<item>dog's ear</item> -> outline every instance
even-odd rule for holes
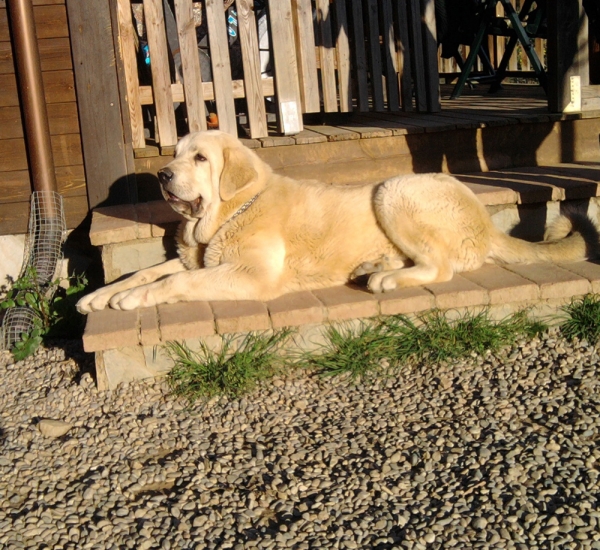
[[[227,201],[234,197],[237,193],[249,185],[254,180],[258,177],[258,174],[252,165],[249,155],[243,148],[225,148],[223,152],[224,158],[224,165],[220,180],[220,196],[223,201]]]

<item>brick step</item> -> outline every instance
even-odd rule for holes
[[[545,226],[559,213],[561,204],[565,201],[589,200],[588,213],[597,218],[597,197],[599,193],[600,163],[551,165],[456,175],[459,179],[472,189],[489,211],[496,226],[519,237],[535,241],[543,238]],[[174,243],[168,238],[174,234],[181,217],[173,211],[164,200],[131,205],[97,208],[94,212],[90,234],[91,244],[101,247],[105,282],[111,282],[124,275],[161,262],[175,256]]]
[[[83,339],[86,351],[95,352],[99,388],[112,389],[121,382],[163,374],[172,366],[161,345],[173,339],[184,341],[194,349],[201,340],[218,349],[225,335],[241,335],[253,330],[270,330],[288,326],[297,328],[296,347],[303,349],[314,348],[320,342],[328,324],[352,322],[381,315],[418,313],[432,308],[455,309],[489,307],[492,314],[501,317],[528,306],[536,316],[553,314],[573,297],[600,291],[600,266],[588,261],[567,265],[487,266],[477,271],[456,276],[451,282],[404,290],[382,295],[374,295],[360,288],[348,286],[291,294],[266,303],[252,301],[202,302],[166,305],[129,312],[107,310],[90,314]],[[582,201],[589,214],[598,219],[600,164],[587,163],[511,169],[458,175],[476,194],[489,211],[495,224],[502,229],[522,238],[541,240],[545,225],[559,213],[563,203]],[[106,282],[174,256],[171,236],[181,218],[163,201],[95,209],[90,234],[92,244],[101,247]]]
[[[533,316],[550,319],[574,297],[600,292],[600,266],[590,261],[559,265],[545,264],[503,266],[487,265],[476,271],[455,276],[450,282],[433,284],[376,295],[358,287],[348,285],[309,292],[292,293],[268,302],[250,301],[223,301],[168,304],[126,312],[108,309],[89,314],[83,340],[85,350],[96,354],[98,389],[114,389],[120,382],[163,375],[173,366],[162,345],[171,340],[183,342],[197,350],[200,340],[213,349],[219,349],[225,336],[242,336],[251,331],[275,330],[288,326],[295,330],[290,346],[297,349],[314,350],[322,343],[324,334],[330,324],[345,324],[383,315],[405,314],[412,315],[434,308],[461,311],[468,309],[487,307],[493,317],[499,319],[524,308],[529,308]]]

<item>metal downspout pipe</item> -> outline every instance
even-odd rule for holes
[[[8,0],[7,4],[13,40],[20,99],[22,108],[31,179],[35,191],[57,191],[54,162],[52,150],[39,53],[31,0]]]

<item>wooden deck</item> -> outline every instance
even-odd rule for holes
[[[436,114],[399,111],[393,112],[328,113],[308,114],[304,116],[304,130],[294,135],[284,136],[278,134],[275,122],[269,123],[269,137],[252,139],[243,114],[240,118],[239,135],[249,148],[272,147],[362,139],[376,138],[427,132],[449,131],[460,128],[475,128],[532,122],[544,122],[571,119],[600,117],[600,110],[574,114],[552,114],[548,112],[546,97],[542,88],[533,84],[506,84],[503,90],[493,94],[488,94],[488,86],[480,84],[470,90],[467,86],[460,98],[453,100],[449,99],[453,84],[441,85],[441,111]],[[158,148],[149,140],[150,145],[143,149],[136,149],[136,158],[154,157],[161,154]],[[162,156],[171,157],[171,150],[165,149]]]
[[[488,86],[479,85],[473,89],[466,88],[460,99],[449,100],[451,85],[442,85],[442,110],[438,113],[394,112],[340,113],[305,115],[304,130],[293,136],[277,135],[274,122],[268,137],[253,139],[242,135],[242,140],[278,172],[290,176],[318,179],[331,183],[355,183],[383,179],[399,173],[438,171],[465,173],[526,166],[545,165],[577,161],[594,162],[599,159],[600,110],[571,114],[553,114],[548,112],[546,98],[540,86],[506,84],[500,92],[488,95]],[[139,200],[143,202],[160,198],[155,173],[173,157],[161,154],[158,146],[148,146],[138,151],[135,162]]]

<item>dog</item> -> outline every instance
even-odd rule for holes
[[[495,227],[486,209],[470,189],[449,174],[398,175],[382,183],[351,186],[335,186],[312,181],[302,181],[278,175],[252,151],[232,136],[215,130],[189,134],[177,143],[174,159],[157,173],[164,199],[184,218],[177,232],[178,258],[143,270],[81,298],[76,307],[84,314],[108,307],[125,310],[186,301],[209,300],[271,300],[286,293],[341,285],[357,277],[368,278],[367,287],[374,293],[450,280],[454,274],[478,269],[485,263],[571,262],[586,259],[590,254],[584,231],[575,230],[572,220],[560,217],[542,243],[532,243],[509,236]]]

